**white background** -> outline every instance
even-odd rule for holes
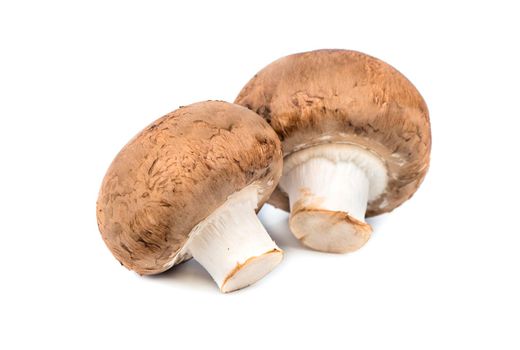
[[[519,171],[520,84],[519,21],[515,2],[438,2],[301,1],[279,2],[116,1],[37,1],[1,1],[0,6],[0,270],[0,349],[190,348],[261,349],[271,348],[368,349],[520,349],[520,230],[517,223],[520,208]],[[260,217],[286,254],[283,264],[254,286],[228,295],[221,294],[207,273],[194,260],[157,277],[140,277],[120,266],[103,244],[96,225],[95,202],[104,172],[119,149],[146,124],[181,105],[208,99],[233,100],[243,85],[262,67],[283,55],[320,48],[346,48],[367,52],[395,66],[415,84],[429,105],[433,137],[431,169],[417,195],[394,212],[370,220],[376,233],[362,250],[349,255],[330,255],[306,250],[288,233],[285,214],[266,206]]]

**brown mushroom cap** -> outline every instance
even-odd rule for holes
[[[320,50],[291,55],[277,60],[263,69],[249,81],[234,101],[262,115],[277,133],[282,141],[284,156],[314,145],[329,143],[340,143],[353,144],[370,150],[380,157],[388,169],[389,182],[385,192],[377,199],[368,203],[367,216],[372,216],[393,210],[413,195],[422,181],[428,169],[431,145],[431,136],[428,110],[425,102],[415,87],[398,71],[383,61],[359,52],[342,50]],[[282,209],[289,211],[288,196],[278,188],[268,202]]]
[[[178,263],[189,256],[174,259],[185,243],[192,229],[226,201],[230,195],[255,182],[260,186],[262,197],[259,202],[259,207],[269,198],[282,173],[282,156],[280,143],[277,136],[265,121],[256,114],[243,107],[220,101],[207,101],[180,108],[155,121],[136,136],[120,151],[110,166],[103,181],[97,203],[97,220],[102,237],[113,254],[124,266],[141,274],[156,274],[168,269],[173,261]]]

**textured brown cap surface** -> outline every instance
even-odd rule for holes
[[[156,274],[168,269],[176,255],[185,243],[192,228],[225,202],[228,196],[254,182],[258,183],[263,191],[259,207],[269,198],[282,173],[282,156],[280,143],[277,136],[265,121],[256,114],[243,107],[220,101],[207,101],[183,107],[157,120],[132,139],[119,153],[110,166],[103,181],[97,203],[97,220],[102,237],[114,256],[125,266],[141,274]],[[188,257],[182,257],[177,263]]]
[[[248,82],[237,97],[236,102],[262,115],[277,133],[282,141],[284,156],[313,145],[328,143],[351,143],[370,150],[380,157],[388,169],[389,183],[384,194],[368,205],[367,217],[390,211],[412,196],[422,181],[428,169],[431,145],[430,121],[427,106],[416,88],[404,76],[391,66],[377,59],[359,52],[342,50],[320,50],[291,55],[280,59],[267,66]],[[288,197],[277,188],[269,202],[282,209],[289,210]]]

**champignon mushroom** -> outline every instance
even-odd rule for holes
[[[292,232],[304,244],[316,250],[331,252],[349,252],[360,248],[370,237],[372,230],[364,218],[393,210],[413,195],[422,181],[428,169],[431,144],[430,122],[426,104],[416,88],[398,71],[382,61],[359,52],[340,50],[320,50],[287,56],[271,63],[251,79],[241,91],[235,102],[256,111],[272,126],[281,139],[284,156],[283,176],[269,203],[291,212],[289,224]]]
[[[275,133],[262,118],[244,107],[224,102],[208,101],[183,107],[155,121],[136,136],[121,150],[110,166],[103,180],[97,204],[97,219],[102,238],[115,257],[122,265],[143,275],[158,274],[181,262],[193,257],[207,270],[224,293],[251,285],[272,270],[282,260],[282,252],[268,234],[254,212],[269,198],[282,173],[282,157],[280,141]]]

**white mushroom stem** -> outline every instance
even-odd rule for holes
[[[230,292],[247,286],[255,282],[271,271],[282,259],[282,252],[268,234],[255,213],[258,201],[258,191],[257,186],[251,185],[229,197],[227,201],[194,229],[191,234],[186,249],[209,273],[223,292]]]
[[[291,208],[291,215],[290,224],[292,232],[307,245],[318,250],[334,252],[347,252],[357,249],[365,243],[370,236],[371,230],[370,226],[365,223],[365,214],[368,203],[377,198],[384,192],[388,182],[386,167],[379,157],[369,151],[357,146],[342,144],[328,144],[326,145],[314,146],[295,153],[286,158],[284,166],[284,173],[280,182],[280,187],[288,194]]]
[[[366,210],[369,186],[369,181],[364,171],[352,162],[332,161],[326,158],[318,157],[312,158],[297,166],[284,178],[283,187],[289,195],[291,208],[293,208],[296,204],[303,207],[345,212],[360,221],[364,221],[364,215]]]

